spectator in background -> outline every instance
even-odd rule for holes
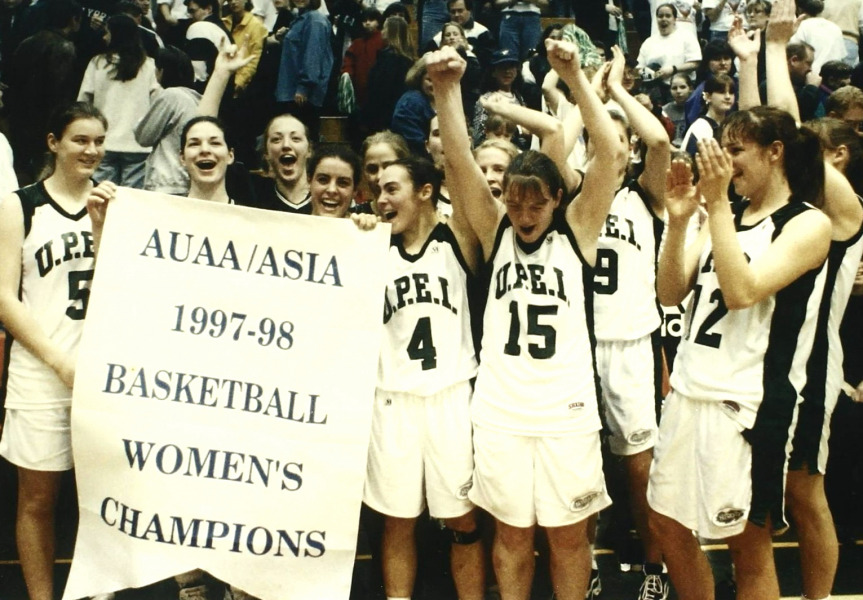
[[[844,62],[853,68],[859,61],[859,38],[860,32],[863,27],[863,0],[827,0],[824,4],[824,9],[821,16],[839,26],[843,35],[846,52]]]
[[[244,93],[255,74],[262,55],[264,42],[268,35],[268,31],[260,19],[247,10],[249,6],[248,0],[228,0],[226,5],[230,14],[222,19],[223,24],[235,41],[240,44],[246,44],[248,54],[251,58],[250,62],[236,72],[234,79],[234,97],[238,97]]]
[[[23,26],[30,4],[30,0],[6,0],[0,4],[0,75],[5,71],[6,66],[26,34]]]
[[[771,6],[766,0],[751,0],[747,4],[745,11],[746,17],[746,31],[752,33],[756,30],[760,31],[760,45],[758,53],[757,78],[759,85],[766,80],[766,58],[765,54],[766,44],[766,38],[765,33],[769,18]]]
[[[671,80],[671,91],[672,101],[666,104],[662,108],[662,112],[674,125],[675,131],[671,141],[674,146],[679,148],[687,129],[686,120],[686,102],[692,93],[692,86],[688,77],[684,74],[675,74]]]
[[[485,123],[488,118],[488,113],[483,106],[483,101],[495,94],[501,96],[505,101],[522,106],[526,106],[521,89],[522,85],[519,70],[519,61],[517,55],[507,48],[502,48],[494,53],[491,65],[491,70],[483,87],[484,92],[475,105],[471,127],[473,134],[474,146],[478,146],[485,138]],[[529,149],[530,135],[518,133],[511,141],[518,147],[524,150]]]
[[[162,88],[153,98],[149,109],[135,128],[135,138],[140,145],[153,147],[146,163],[144,185],[145,190],[183,196],[189,192],[189,174],[178,160],[181,150],[180,139],[182,130],[187,121],[196,116],[200,94],[192,88],[194,81],[194,74],[190,57],[177,48],[170,46],[159,51],[155,62],[159,81]]]
[[[735,16],[743,16],[746,4],[746,0],[704,0],[701,5],[704,14],[710,22],[710,33],[709,40],[727,40],[728,33],[733,24]]]
[[[670,100],[670,78],[679,71],[688,74],[697,69],[702,59],[701,49],[691,36],[676,30],[677,9],[673,4],[665,3],[656,8],[656,17],[659,34],[650,36],[642,45],[636,62],[645,82],[651,81],[649,94],[654,104],[664,104]]]
[[[357,103],[361,108],[366,106],[368,101],[368,85],[369,75],[380,51],[385,43],[381,33],[383,22],[382,14],[377,9],[367,8],[362,11],[361,20],[363,31],[362,36],[354,39],[346,51],[342,65],[342,73],[347,73],[351,79]]]
[[[396,104],[407,89],[406,77],[415,59],[413,49],[409,43],[407,22],[401,16],[392,16],[385,19],[382,36],[386,45],[378,54],[377,59],[369,74],[368,88],[376,101],[368,104],[363,111],[365,121],[371,133],[388,129],[391,123]]]
[[[820,73],[821,79],[821,83],[819,87],[819,104],[816,110],[816,117],[822,117],[826,115],[825,105],[828,97],[834,93],[834,91],[842,87],[849,85],[852,71],[852,67],[842,61],[829,61],[822,66]]]
[[[192,20],[186,32],[185,50],[192,60],[195,73],[195,86],[199,93],[203,91],[213,69],[220,46],[232,43],[231,35],[220,19],[220,0],[185,0]]]
[[[118,185],[143,189],[146,159],[152,148],[140,145],[134,137],[134,128],[150,107],[150,99],[160,88],[156,78],[156,68],[153,59],[147,56],[141,43],[138,26],[131,17],[121,14],[108,18],[106,36],[107,50],[90,61],[79,91],[78,100],[92,103],[104,114],[111,126],[105,138],[105,155],[94,175],[98,182],[109,180]]]
[[[500,48],[509,50],[520,60],[526,59],[531,51],[538,46],[542,32],[540,20],[541,16],[541,9],[548,5],[548,0],[495,0],[495,5],[502,9],[498,39]]]
[[[15,52],[4,76],[10,87],[7,94],[7,104],[9,112],[10,142],[15,150],[16,170],[23,185],[36,180],[42,170],[46,151],[45,144],[48,119],[55,107],[73,102],[76,98],[78,83],[75,74],[76,52],[72,38],[81,26],[82,12],[80,4],[73,0],[41,0],[47,3],[47,28],[24,40]]]
[[[185,0],[156,0],[157,11],[155,17],[157,27],[161,35],[167,44],[174,45],[180,47],[184,38],[185,31],[184,30],[188,23],[190,16]]]
[[[710,78],[723,74],[733,76],[735,71],[734,62],[735,55],[733,50],[726,40],[713,40],[704,47],[702,61],[697,73],[696,82],[697,86],[686,102],[686,121],[687,127],[702,115],[705,109],[704,100],[704,84]],[[735,103],[736,101],[736,87],[735,89]]]
[[[443,25],[450,19],[446,0],[418,0],[417,5],[417,17],[419,29],[419,34],[418,49],[424,49],[429,43],[441,30]]]
[[[448,0],[447,5],[449,11],[450,21],[461,26],[467,40],[482,66],[485,67],[489,65],[491,56],[496,47],[496,42],[493,35],[485,25],[474,20],[472,12],[473,0]],[[439,32],[424,50],[427,51],[437,49],[441,47],[442,32]]]
[[[441,46],[452,46],[467,62],[466,70],[461,79],[462,98],[465,115],[472,115],[475,105],[480,96],[482,78],[482,68],[465,35],[463,28],[458,23],[450,22],[443,27]]]
[[[856,87],[849,85],[836,90],[827,100],[825,104],[825,109],[827,116],[837,118],[845,122],[852,127],[859,136],[863,137],[863,91]]]
[[[390,129],[404,138],[413,154],[420,156],[426,156],[425,143],[431,120],[435,113],[433,105],[433,89],[431,81],[427,74],[425,58],[421,57],[412,66],[405,79],[408,89],[397,102],[392,117]]]
[[[116,14],[124,14],[131,17],[135,21],[138,26],[138,30],[141,37],[141,41],[147,55],[151,58],[155,59],[159,49],[164,47],[162,40],[156,32],[144,25],[145,19],[145,13],[140,3],[130,0],[122,0],[116,4]]]
[[[298,17],[283,39],[280,65],[276,89],[276,99],[279,113],[288,112],[302,121],[309,130],[310,139],[314,142],[318,137],[320,116],[328,86],[334,60],[330,41],[331,27],[327,17],[320,13],[321,0],[293,0],[294,7],[298,10]]]
[[[844,60],[847,54],[842,31],[836,24],[819,16],[824,8],[823,0],[796,0],[799,24],[790,41],[791,43],[800,42],[809,44],[814,50],[814,57],[812,65],[813,83],[817,86],[821,67],[824,63],[833,60]]]
[[[718,140],[718,132],[727,115],[731,112],[735,103],[736,83],[728,74],[720,73],[708,79],[702,89],[703,105],[702,116],[694,121],[688,129],[680,148],[685,150],[694,158],[697,151],[697,143],[703,139],[714,138]]]

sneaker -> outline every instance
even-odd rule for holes
[[[602,587],[598,569],[591,569],[589,584],[585,597],[586,600],[590,600],[597,597],[601,594]]]
[[[183,588],[179,590],[179,600],[209,600],[207,586],[202,584],[196,586]]]
[[[639,593],[639,600],[667,600],[669,596],[669,583],[667,574],[650,574],[645,576],[644,582],[642,584]]]

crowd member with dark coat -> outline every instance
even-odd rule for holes
[[[396,104],[407,88],[405,78],[414,61],[413,49],[408,42],[408,23],[401,16],[391,16],[385,20],[382,36],[386,45],[378,54],[377,59],[369,74],[368,87],[375,100],[363,109],[364,119],[371,133],[389,129]]]
[[[428,156],[426,148],[426,141],[431,121],[435,114],[435,110],[433,106],[432,84],[428,76],[424,57],[420,57],[411,68],[406,77],[406,83],[409,89],[403,94],[396,104],[392,117],[390,129],[401,136],[407,141],[412,153],[418,156]]]
[[[320,115],[324,102],[333,66],[333,56],[331,44],[331,27],[327,18],[319,12],[321,0],[293,0],[294,7],[298,9],[299,15],[283,39],[280,65],[276,88],[276,99],[279,112],[290,113],[301,120],[309,128],[311,140],[316,140],[318,136]]]
[[[380,51],[385,45],[381,32],[383,21],[382,15],[377,9],[369,8],[363,10],[361,17],[363,32],[361,36],[353,40],[346,52],[343,60],[341,72],[346,73],[350,76],[357,102],[360,107],[366,106],[368,98],[368,85],[369,75]]]
[[[13,56],[6,75],[6,80],[10,87],[6,96],[10,127],[10,141],[15,151],[15,167],[22,185],[36,181],[44,165],[45,145],[48,118],[55,107],[71,103],[75,100],[79,85],[76,68],[76,51],[72,38],[81,26],[82,6],[73,0],[47,0],[47,28],[24,40]]]

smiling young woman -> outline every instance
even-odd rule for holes
[[[12,339],[5,400],[6,416],[0,444],[0,454],[18,468],[17,544],[29,597],[35,600],[53,599],[54,517],[61,473],[72,468],[70,415],[76,353],[89,298],[89,284],[93,275],[94,245],[85,202],[93,186],[92,178],[105,152],[106,119],[91,104],[77,103],[53,113],[46,142],[54,160],[54,171],[46,180],[30,185],[0,200],[0,318]]]

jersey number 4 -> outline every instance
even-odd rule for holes
[[[436,358],[436,350],[433,343],[430,317],[423,317],[418,320],[407,348],[408,357],[412,360],[420,360],[422,370],[428,370],[436,368],[437,363]]]

